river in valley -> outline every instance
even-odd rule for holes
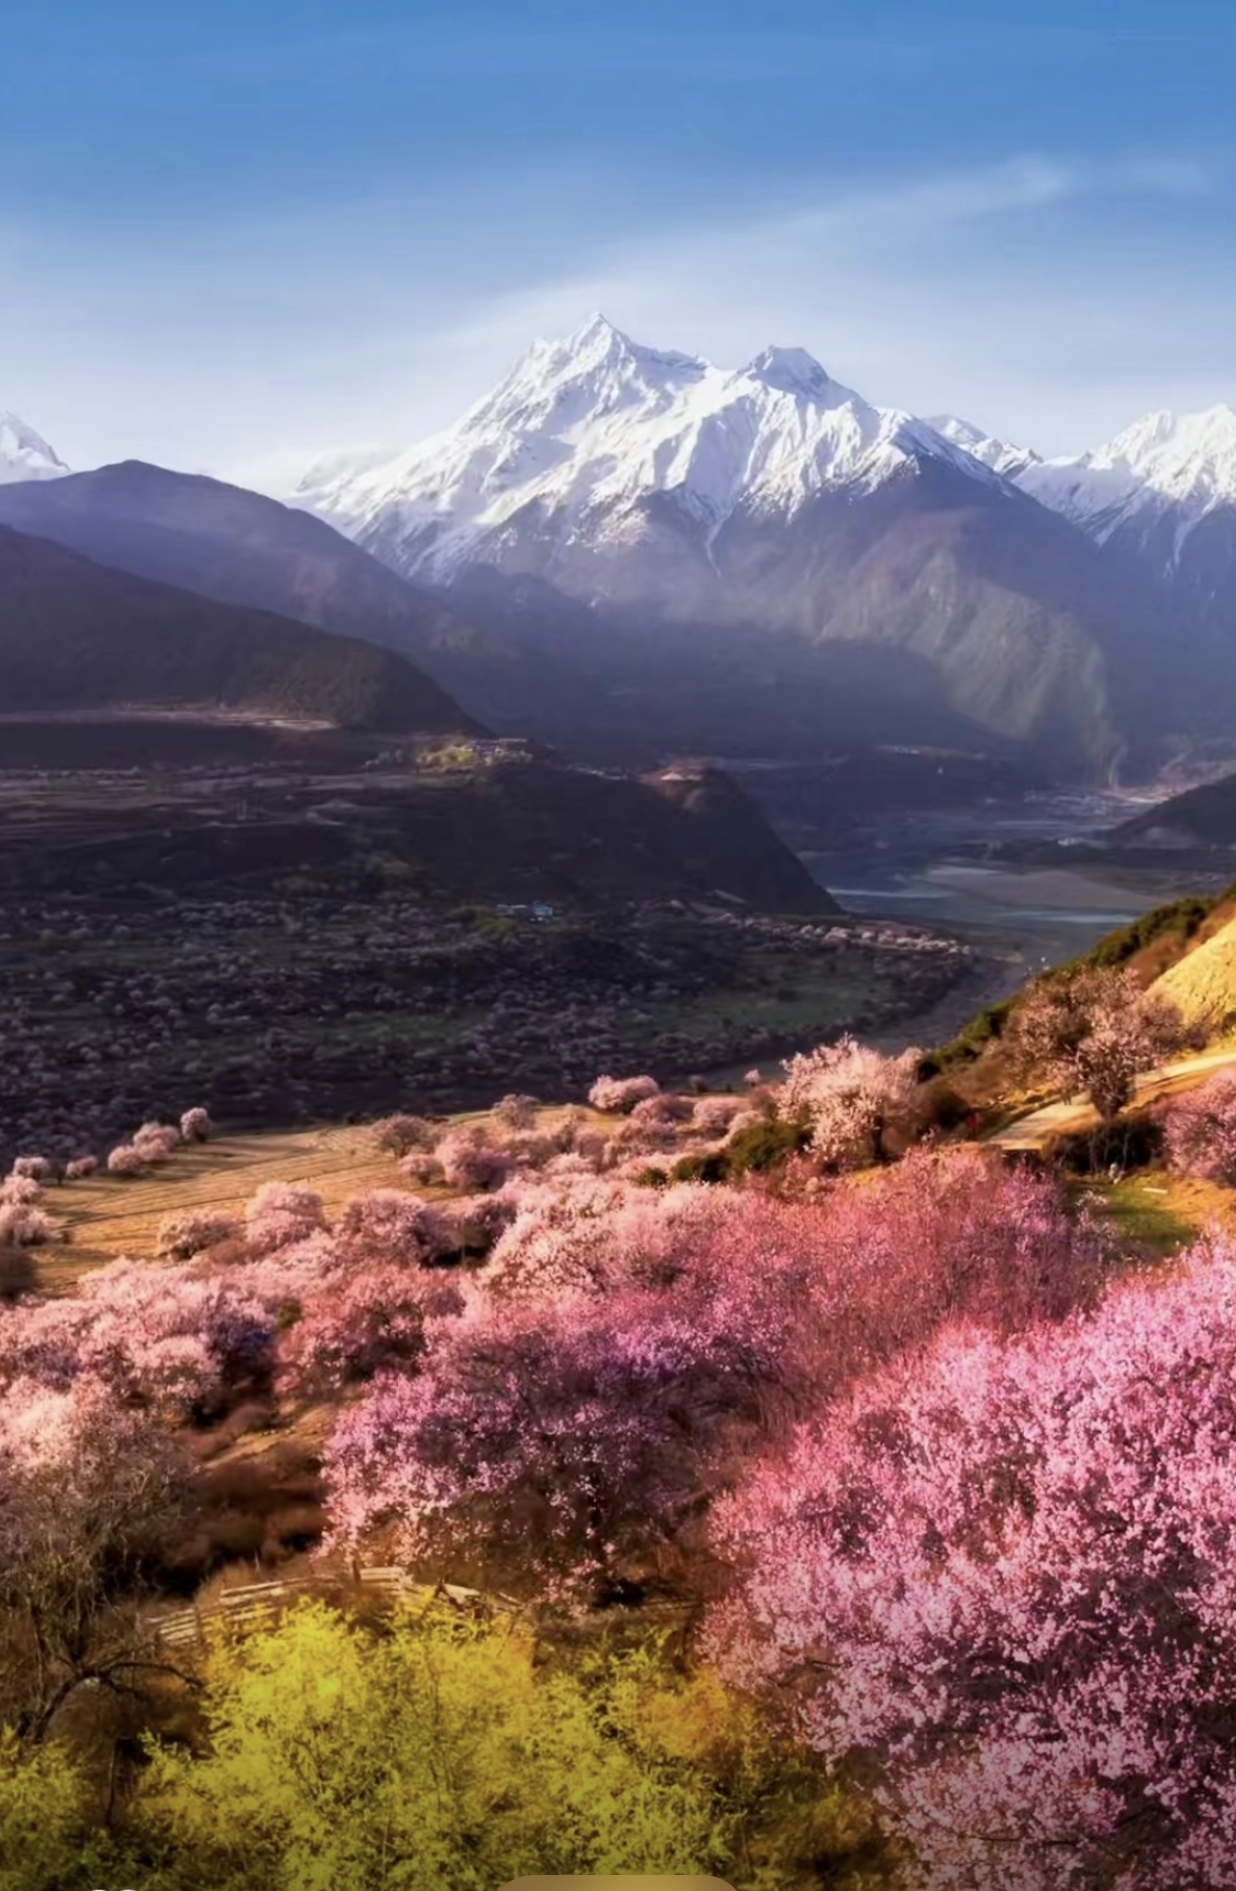
[[[988,801],[962,811],[899,812],[882,818],[861,850],[802,855],[810,870],[848,912],[926,926],[961,937],[982,956],[977,971],[928,1014],[871,1037],[886,1048],[943,1041],[981,1007],[1007,995],[1037,971],[1083,953],[1113,929],[1186,892],[1216,892],[1225,880],[1200,885],[1198,874],[1182,874],[1169,859],[1151,868],[1086,859],[1086,843],[1146,806],[1155,796],[1089,792],[1026,796],[1010,803]],[[1063,844],[1060,864],[1022,867],[999,858],[996,851],[1045,840]],[[1077,865],[1068,858],[1078,848]]]

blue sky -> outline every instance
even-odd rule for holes
[[[1236,28],[1226,7],[1047,0],[1032,7],[765,0],[765,4],[481,0],[217,1],[5,0],[0,93],[0,395],[79,466],[135,455],[279,487],[315,451],[366,441],[408,442],[455,417],[536,334],[567,332],[597,306],[638,337],[738,364],[768,342],[801,344],[872,399],[927,413],[949,408],[1050,453],[1081,449],[1152,407],[1236,402]]]

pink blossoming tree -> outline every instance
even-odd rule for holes
[[[730,1678],[764,1694],[828,1760],[883,1764],[887,1814],[916,1852],[913,1883],[959,1891],[1074,1891],[1097,1885],[1128,1891],[1211,1891],[1232,1882],[1236,1834],[1236,1250],[1202,1243],[1170,1283],[1119,1286],[1090,1317],[1009,1340],[971,1328],[949,1330],[926,1357],[904,1360],[859,1385],[844,1403],[801,1429],[788,1453],[772,1457],[714,1511],[715,1536],[737,1571],[736,1593],[714,1613],[707,1643]]]

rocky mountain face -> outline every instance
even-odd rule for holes
[[[1202,412],[1180,415],[1165,411],[1148,414],[1106,444],[1075,458],[1033,463],[1017,476],[1024,490],[1087,533],[1094,541],[1140,568],[1166,587],[1182,618],[1226,634],[1236,620],[1236,410],[1220,405]]]
[[[654,590],[653,573],[641,581],[623,573],[623,553],[689,543],[724,591],[720,540],[744,516],[784,523],[825,493],[868,494],[929,461],[940,461],[981,484],[989,477],[969,455],[908,414],[876,408],[837,382],[802,349],[769,348],[740,370],[726,371],[696,357],[642,347],[598,315],[566,341],[536,343],[500,385],[451,428],[389,461],[335,459],[310,470],[296,496],[408,574],[447,582],[465,565],[481,562],[537,573],[573,593],[598,598]],[[610,558],[596,571],[591,561],[607,551]]]
[[[1019,488],[1031,457],[953,419],[930,423],[868,403],[799,349],[769,349],[738,371],[634,343],[598,316],[566,341],[537,343],[499,386],[452,427],[398,456],[337,456],[310,469],[296,496],[406,578],[434,585],[521,646],[546,642],[535,613],[513,601],[538,586],[560,601],[573,661],[591,674],[617,719],[642,690],[655,699],[657,722],[686,740],[751,754],[750,731],[779,729],[799,753],[851,729],[857,739],[937,742],[1032,756],[1049,772],[1102,773],[1191,713],[1165,657],[1168,639],[1154,600],[1119,572],[1085,533]]]

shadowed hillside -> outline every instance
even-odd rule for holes
[[[352,637],[331,636],[266,611],[240,609],[98,565],[50,543],[0,526],[0,704],[5,714],[142,707],[207,709],[315,720],[344,727],[423,732],[476,731],[476,726],[440,688],[405,660]]]

